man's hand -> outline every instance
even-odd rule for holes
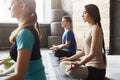
[[[53,50],[53,51],[57,51],[59,49],[58,46],[54,45],[51,46],[53,47],[49,48]]]

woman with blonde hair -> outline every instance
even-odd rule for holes
[[[11,34],[9,39],[12,44],[13,42],[13,46],[11,47],[10,54],[11,58],[15,61],[15,73],[12,75],[6,78],[5,80],[46,80],[45,72],[44,69],[44,65],[43,67],[40,51],[40,40],[41,32],[40,34],[39,26],[37,22],[37,15],[35,9],[36,11],[36,5],[35,0],[11,0],[11,4],[9,8],[11,15],[11,17],[16,18],[18,21],[18,26]]]

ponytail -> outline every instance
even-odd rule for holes
[[[102,47],[104,54],[103,56],[105,64],[108,62],[106,62],[105,49],[105,44],[103,31],[101,25],[100,21],[99,23],[98,21],[98,26],[101,28],[102,32]]]
[[[42,34],[40,30],[40,27],[37,21],[34,25],[34,27],[36,30],[38,34],[40,40],[42,38]]]
[[[36,30],[38,34],[40,40],[42,38],[42,34],[40,30],[40,27],[37,21],[37,15],[35,11],[34,14],[33,12],[29,20],[31,23],[34,22],[34,27]]]

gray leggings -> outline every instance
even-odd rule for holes
[[[86,80],[105,80],[103,79],[105,75],[105,69],[99,69],[91,67],[88,67],[83,65],[78,68],[77,68],[73,70],[67,71],[68,69],[71,65],[72,61],[64,61],[60,63],[60,68],[69,76],[73,78],[81,79]],[[100,77],[100,75],[101,75],[101,76]]]
[[[85,80],[88,76],[88,71],[87,67],[83,66],[81,66],[78,68],[73,70],[67,71],[68,69],[69,66],[70,68],[72,61],[64,61],[60,63],[60,68],[70,77],[74,78],[81,79]]]

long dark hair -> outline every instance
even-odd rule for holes
[[[87,4],[89,5],[85,5],[85,8],[87,12],[95,22],[95,24],[96,24],[101,28],[102,32],[102,42],[104,54],[104,60],[106,64],[105,50],[105,45],[104,36],[101,24],[101,20],[100,13],[98,7],[94,4]]]

